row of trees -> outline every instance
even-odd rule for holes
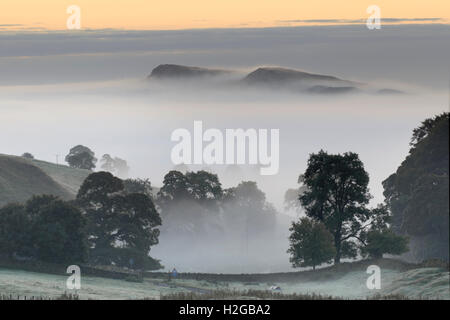
[[[24,204],[10,204],[0,209],[0,252],[15,258],[34,259],[57,263],[66,263],[87,262],[98,265],[115,265],[124,267],[144,269],[159,269],[161,265],[149,256],[150,248],[158,243],[162,223],[160,212],[163,217],[167,228],[184,228],[191,223],[191,234],[213,234],[231,232],[241,228],[266,231],[273,228],[275,224],[275,209],[265,200],[265,195],[257,186],[255,182],[242,182],[235,188],[223,189],[217,175],[204,171],[182,173],[178,171],[171,171],[165,176],[163,185],[158,193],[154,194],[149,180],[135,179],[122,180],[107,172],[96,172],[88,176],[81,186],[74,201],[64,201],[52,196],[35,196]]]
[[[193,234],[216,234],[219,230],[225,233],[244,227],[266,232],[275,226],[275,210],[255,182],[245,181],[233,188],[224,189],[216,175],[206,171],[184,173],[174,170],[165,175],[162,188],[155,195],[149,180],[122,180],[107,172],[92,173],[82,184],[75,201],[65,202],[52,196],[34,197],[25,204],[10,204],[0,209],[0,251],[16,257],[32,257],[43,261],[60,262],[88,261],[98,264],[111,264],[136,268],[156,269],[160,267],[159,262],[149,257],[150,247],[158,243],[160,226],[180,232],[187,229]],[[289,251],[293,266],[316,266],[333,260],[338,264],[342,258],[368,257],[379,258],[386,254],[398,255],[408,251],[408,236],[432,235],[433,239],[427,246],[430,257],[448,259],[448,236],[449,216],[448,193],[448,147],[449,113],[425,120],[413,133],[410,153],[395,173],[383,182],[386,201],[375,208],[369,208],[370,193],[368,188],[369,176],[357,154],[350,152],[335,155],[322,151],[310,155],[306,171],[298,179],[302,186],[297,190],[289,190],[286,195],[287,207],[301,208],[307,216],[292,224]],[[74,166],[89,166],[96,161],[94,152],[77,145],[66,159]],[[105,154],[104,168],[114,172],[114,159]]]
[[[229,233],[245,227],[250,233],[270,231],[274,227],[276,211],[272,205],[266,201],[266,196],[258,187],[256,183],[251,181],[243,181],[237,187],[223,189],[217,175],[206,171],[188,172],[184,174],[179,171],[174,170],[165,175],[163,185],[157,194],[156,202],[160,208],[166,228],[180,231],[188,229],[190,234],[200,233],[204,235],[222,233]]]
[[[86,219],[73,203],[66,202],[49,195],[33,197],[24,204],[9,204],[0,209],[0,252],[7,255],[11,258],[26,259],[34,258],[42,261],[57,262],[77,262],[86,260],[88,251],[86,232]]]
[[[89,148],[82,145],[78,145],[70,149],[69,154],[66,155],[65,160],[71,167],[80,169],[93,170],[96,166],[98,160],[95,156],[95,153]],[[100,160],[101,164],[101,170],[109,172],[119,177],[125,178],[128,177],[129,169],[130,169],[126,161],[122,159],[117,157],[113,157],[108,154],[104,154]]]
[[[95,153],[89,148],[82,145],[78,145],[70,149],[69,154],[66,155],[65,160],[69,165],[71,167],[80,169],[91,170],[95,169],[97,164],[98,160],[95,156]],[[128,165],[126,160],[117,157],[113,157],[108,154],[104,154],[100,161],[102,170],[109,172],[119,177],[123,178],[127,178],[130,169]],[[35,158],[31,153],[26,152],[21,156],[31,160]]]
[[[289,189],[285,196],[285,202],[288,209],[304,210],[307,216],[292,224],[289,251],[293,266],[314,266],[333,260],[338,264],[343,257],[353,258],[358,255],[379,258],[386,254],[398,255],[407,252],[411,246],[410,241],[414,244],[411,249],[415,261],[433,258],[449,261],[449,113],[444,113],[423,121],[420,126],[413,130],[409,154],[399,167],[396,172],[383,182],[385,202],[376,208],[367,208],[368,203],[371,198],[368,188],[369,177],[357,155],[351,152],[335,155],[330,155],[323,151],[310,156],[306,172],[298,179],[302,185],[298,190]]]

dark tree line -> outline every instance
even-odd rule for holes
[[[151,247],[157,244],[161,228],[175,228],[176,233],[188,229],[194,234],[213,234],[246,228],[267,232],[275,225],[275,210],[255,182],[245,181],[233,188],[224,189],[216,175],[206,171],[184,173],[174,170],[166,174],[161,189],[154,195],[150,180],[134,179],[122,180],[107,172],[91,173],[83,183],[74,201],[64,201],[52,196],[35,196],[24,204],[8,204],[0,209],[0,254],[17,259],[34,259],[58,263],[74,263],[86,261],[94,264],[111,265],[149,270],[161,268],[160,262],[149,257]],[[381,258],[385,254],[398,255],[408,251],[408,237],[431,237],[430,241],[424,242],[425,257],[448,259],[449,229],[448,174],[449,170],[448,142],[449,134],[449,114],[445,113],[430,119],[426,119],[413,133],[410,152],[394,174],[383,182],[385,202],[372,209],[367,206],[371,197],[368,187],[369,177],[357,153],[332,154],[322,151],[310,155],[306,170],[298,180],[303,186],[286,194],[287,208],[301,208],[307,216],[292,224],[289,250],[292,266],[316,266],[326,262],[338,263],[344,258],[366,257]],[[96,161],[94,153],[83,145],[71,149],[66,159],[73,167],[93,169]],[[104,165],[111,169],[113,158],[108,156]]]
[[[71,167],[80,169],[91,170],[95,169],[98,160],[95,156],[94,151],[87,147],[82,145],[78,145],[70,149],[69,154],[66,155],[65,160],[69,165]],[[109,172],[123,179],[127,178],[130,169],[127,163],[127,161],[117,157],[113,157],[108,154],[104,154],[100,160],[101,166],[100,166],[103,171]],[[26,158],[27,153],[22,156]]]
[[[383,182],[384,194],[388,206],[393,214],[393,229],[398,233],[410,236],[416,244],[412,249],[416,259],[420,260],[434,258],[449,260],[449,113],[444,113],[434,117],[424,120],[420,126],[414,129],[411,141],[409,154],[394,173]]]
[[[132,179],[122,180],[107,172],[96,172],[88,176],[81,186],[74,201],[64,201],[52,196],[35,196],[25,204],[10,204],[0,209],[0,252],[12,258],[32,259],[57,263],[69,263],[88,262],[95,265],[114,265],[122,267],[151,270],[161,268],[160,263],[149,256],[150,248],[158,243],[162,221],[160,213],[169,227],[171,222],[183,227],[188,223],[192,223],[194,233],[210,233],[225,232],[244,226],[251,228],[266,230],[274,227],[275,209],[265,200],[265,195],[257,186],[255,182],[243,182],[234,188],[223,189],[217,175],[204,171],[182,173],[177,171],[171,171],[165,176],[163,185],[157,194],[153,194],[150,180]],[[216,219],[221,213],[225,215],[225,225],[217,225],[215,230],[204,222]]]
[[[87,262],[99,265],[110,265],[149,270],[162,268],[160,263],[149,256],[150,247],[158,243],[159,230],[157,227],[161,225],[161,219],[150,196],[143,191],[148,191],[149,186],[147,182],[142,180],[130,180],[126,184],[134,186],[131,193],[127,191],[123,181],[106,172],[98,172],[88,176],[80,188],[76,200],[67,202],[52,196],[35,196],[24,204],[9,204],[0,209],[0,253],[16,259],[32,259],[56,263],[72,263]]]
[[[75,202],[87,220],[87,229],[90,254],[90,261],[96,264],[107,265],[113,264],[119,266],[143,269],[157,269],[161,266],[157,261],[149,257],[150,247],[158,243],[159,230],[157,227],[161,225],[161,219],[150,196],[142,192],[129,193],[125,188],[124,182],[120,179],[107,172],[92,173],[85,181],[80,188]]]
[[[57,263],[67,263],[85,261],[87,257],[87,246],[85,229],[86,220],[77,207],[72,203],[63,201],[53,196],[35,196],[24,204],[9,204],[0,209],[0,252],[12,258],[25,259],[33,258],[38,260]]]
[[[448,261],[449,255],[449,113],[444,113],[423,121],[420,126],[413,130],[409,154],[396,171],[383,182],[385,203],[371,210],[367,205],[371,197],[368,191],[369,177],[356,153],[349,153],[330,155],[323,151],[310,156],[307,169],[299,180],[304,185],[298,190],[288,190],[284,199],[288,208],[303,209],[308,218],[303,218],[298,222],[292,224],[290,242],[291,263],[295,266],[317,265],[331,260],[332,251],[329,247],[331,238],[335,249],[334,262],[339,263],[342,257],[368,256],[379,259],[385,254],[399,255],[408,251],[410,246],[409,240],[417,240],[411,249],[417,261],[434,258]],[[294,201],[296,193],[299,201]]]

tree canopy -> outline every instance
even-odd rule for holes
[[[29,200],[25,205],[14,204],[10,204],[0,209],[0,250],[7,253],[10,257],[14,256],[56,263],[77,263],[86,261],[87,247],[85,231],[86,220],[75,206],[68,202],[63,201],[53,196],[44,195],[42,196],[35,196]]]
[[[127,193],[123,181],[108,172],[97,172],[88,176],[80,188],[77,198],[77,204],[88,219],[88,234],[90,242],[90,255],[92,262],[100,264],[114,264],[131,268],[148,269],[158,269],[162,266],[148,255],[152,246],[158,243],[159,231],[157,227],[161,225],[161,219],[150,196],[144,193]]]
[[[358,236],[359,232],[365,228],[369,222],[373,212],[366,207],[371,197],[368,188],[369,176],[357,154],[349,152],[343,154],[331,155],[322,150],[316,154],[311,153],[305,173],[301,176],[301,180],[307,188],[299,198],[307,216],[324,223],[328,230],[333,234],[336,250],[335,263],[339,263],[343,252],[342,245],[345,241]]]
[[[27,152],[23,153],[22,156],[23,158],[32,159],[30,160],[34,159],[34,157],[31,153]]]
[[[399,167],[396,172],[383,181],[384,195],[388,206],[393,214],[393,229],[397,232],[420,239],[417,254],[417,259],[437,258],[448,259],[449,245],[449,203],[448,199],[449,191],[449,113],[444,113],[434,117],[424,120],[420,126],[413,130],[409,154]],[[430,241],[424,241],[426,237]]]
[[[68,155],[66,155],[65,160],[70,166],[75,168],[91,170],[95,168],[97,160],[93,151],[87,147],[82,145],[78,145],[72,148],[71,148]]]
[[[291,234],[289,238],[290,244],[288,251],[291,254],[290,261],[294,267],[301,267],[312,266],[314,270],[319,264],[331,262],[336,253],[333,236],[327,229],[323,223],[304,217],[297,222],[293,222],[291,228],[290,227]]]
[[[101,159],[101,168],[105,171],[109,172],[123,179],[127,178],[129,173],[130,168],[127,163],[127,161],[117,157],[113,157],[108,154],[104,154]]]
[[[361,249],[361,254],[364,256],[368,256],[372,258],[382,258],[384,254],[399,255],[404,253],[408,251],[408,238],[395,234],[391,229],[381,230],[371,230],[364,234],[365,244]]]

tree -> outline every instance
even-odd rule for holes
[[[30,160],[34,159],[34,157],[31,153],[27,152],[26,152],[22,154],[22,157],[28,159],[32,159]]]
[[[302,186],[300,187],[295,189],[291,188],[286,191],[284,197],[284,207],[286,211],[293,210],[298,214],[301,212],[301,204],[299,200],[299,197],[307,190],[307,186]],[[301,175],[298,180],[298,183],[302,183],[300,182],[303,181],[303,177]]]
[[[158,243],[159,231],[156,227],[161,225],[161,220],[152,200],[148,195],[141,193],[127,193],[122,180],[107,172],[98,172],[88,176],[81,186],[76,200],[78,205],[86,216],[88,220],[88,233],[91,243],[91,256],[92,262],[100,264],[113,264],[135,268],[154,268],[158,269],[162,266],[155,260],[148,256],[151,246]]]
[[[387,229],[382,231],[376,230],[372,230],[368,232],[364,235],[365,241],[365,246],[362,247],[361,252],[363,256],[368,256],[372,258],[382,258],[384,254],[400,255],[408,251],[408,239],[405,237],[397,235],[391,230]]]
[[[272,204],[267,202],[265,193],[257,187],[256,182],[250,181],[242,181],[238,186],[231,188],[225,190],[223,200],[224,215],[229,224],[233,228],[239,228],[239,226],[245,227],[247,233],[249,230],[253,233],[264,233],[273,230],[276,223],[276,211]]]
[[[257,186],[256,182],[252,181],[242,181],[236,188],[232,188],[233,200],[238,203],[241,207],[245,207],[250,208],[255,207],[259,209],[264,207],[266,199],[266,195]]]
[[[67,202],[49,197],[42,198],[34,197],[29,202],[26,207],[36,213],[33,223],[32,234],[33,241],[36,251],[36,256],[39,260],[43,261],[59,263],[76,263],[85,261],[87,257],[87,247],[85,231],[86,221],[79,209]]]
[[[327,229],[323,223],[304,217],[298,222],[293,222],[291,228],[290,227],[291,234],[289,238],[290,244],[288,251],[291,255],[290,261],[294,267],[299,267],[312,266],[314,271],[317,265],[331,262],[336,253],[336,252],[333,242],[333,236]]]
[[[336,254],[334,259],[335,263],[339,263],[342,256],[342,244],[346,241],[357,237],[360,232],[370,224],[370,219],[376,211],[372,211],[366,208],[370,198],[368,187],[369,177],[357,154],[349,152],[343,154],[331,155],[321,150],[319,153],[310,155],[307,168],[301,179],[306,189],[299,199],[305,211],[307,216],[324,223],[327,228],[333,235]]]
[[[32,221],[35,221],[40,213],[41,208],[49,204],[54,201],[58,200],[58,197],[57,197],[53,195],[41,195],[39,196],[34,196],[28,200],[25,204],[26,211],[28,216],[29,216]]]
[[[25,205],[11,204],[0,209],[0,250],[6,253],[11,257],[16,255],[48,262],[61,263],[76,263],[85,261],[87,249],[86,238],[84,231],[85,224],[85,220],[80,211],[71,204],[58,199],[56,197],[44,195],[45,196],[35,196],[29,200]]]
[[[150,197],[151,198],[153,198],[152,188],[151,183],[149,179],[143,179],[137,178],[139,179],[127,179],[123,181],[124,187],[126,192],[129,193],[139,193],[144,194]]]
[[[17,204],[8,204],[0,209],[0,252],[12,258],[14,254],[23,255],[30,255],[30,220],[23,205]]]
[[[101,169],[102,169],[107,172],[113,173],[115,169],[114,163],[114,159],[108,154],[104,154],[102,157],[101,162]]]
[[[78,145],[70,149],[69,154],[65,157],[65,161],[68,162],[71,167],[75,168],[91,170],[95,168],[97,160],[95,156],[94,152],[87,147],[80,145]]]
[[[128,177],[129,169],[130,169],[126,161],[122,159],[117,157],[113,158],[108,154],[104,154],[102,157],[101,162],[101,168],[105,171],[112,173],[117,176],[121,178],[126,178]]]
[[[122,200],[122,205],[118,219],[118,228],[116,241],[120,242],[120,248],[124,249],[119,256],[127,256],[126,266],[129,266],[130,259],[133,259],[132,268],[149,268],[154,264],[154,260],[149,257],[150,247],[159,243],[158,239],[160,232],[157,227],[161,225],[161,219],[150,197],[142,193],[132,193],[124,196]],[[124,263],[123,259],[119,265]]]
[[[124,190],[123,181],[107,172],[98,172],[90,175],[85,179],[79,190],[76,200],[77,205],[85,215],[87,219],[87,230],[89,238],[91,251],[90,257],[94,263],[105,264],[110,264],[111,262],[108,256],[104,256],[104,252],[107,251],[113,247],[116,236],[114,232],[117,228],[117,212],[116,208],[120,205],[118,195]]]
[[[170,171],[164,178],[163,185],[158,193],[158,201],[161,206],[166,206],[184,201],[191,201],[210,209],[217,209],[219,202],[223,196],[223,190],[217,175],[202,170],[197,172],[188,172],[184,174],[178,171]]]
[[[215,233],[220,230],[219,221],[220,206],[223,195],[223,190],[217,175],[203,170],[196,172],[188,172],[184,174],[178,171],[173,170],[165,175],[163,185],[157,195],[157,202],[162,211],[162,215],[164,223],[164,230],[175,230],[176,236],[185,236],[191,234],[198,234]]]
[[[415,244],[411,247],[417,260],[433,258],[449,259],[449,134],[449,113],[444,113],[432,118],[424,120],[418,128],[414,129],[411,141],[411,148],[408,155],[398,168],[396,172],[383,181],[384,193],[386,203],[393,214],[393,221],[392,226],[394,231],[400,234],[408,235]]]
[[[158,200],[161,205],[166,205],[175,200],[182,200],[190,198],[190,195],[188,189],[188,180],[186,176],[182,172],[173,170],[164,175],[163,185],[158,193]]]
[[[220,182],[217,175],[203,170],[195,172],[188,172],[185,174],[188,184],[188,191],[191,197],[195,200],[205,205],[213,208],[217,208],[218,202],[222,198],[223,194],[223,190]]]

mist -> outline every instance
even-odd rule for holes
[[[260,30],[229,30],[154,32],[99,31],[64,35],[59,33],[19,34],[13,37],[6,32],[0,34],[0,123],[3,133],[0,139],[1,153],[19,155],[28,151],[39,159],[61,163],[71,147],[82,143],[92,149],[98,157],[106,153],[125,159],[130,167],[130,177],[149,178],[155,188],[161,187],[164,175],[175,167],[169,156],[175,143],[170,140],[172,132],[180,127],[193,131],[194,121],[201,120],[205,129],[280,129],[280,169],[277,175],[261,176],[257,166],[244,165],[230,169],[227,165],[187,166],[190,171],[205,170],[217,173],[224,188],[233,187],[243,181],[255,181],[278,212],[272,231],[238,229],[235,225],[229,232],[218,233],[211,229],[207,232],[175,235],[162,227],[160,242],[150,253],[169,269],[175,267],[180,271],[245,273],[287,271],[291,269],[287,252],[290,221],[298,214],[284,210],[284,193],[290,188],[298,188],[297,177],[305,171],[309,154],[323,149],[330,153],[357,152],[369,174],[373,206],[384,201],[381,182],[394,172],[408,153],[412,130],[424,119],[448,110],[448,56],[450,45],[445,36],[449,26],[386,26],[391,32],[374,35],[362,27],[335,27],[277,28],[265,30],[265,40]],[[249,88],[235,83],[248,72],[262,65],[284,66],[366,83],[371,90],[359,93],[339,95],[310,95],[284,90],[269,90],[265,88]],[[207,81],[188,80],[158,81],[146,78],[159,63],[173,63],[206,67],[221,67],[234,71],[228,75]],[[380,95],[373,93],[380,88],[390,88],[405,91],[398,95]],[[221,229],[227,226],[218,216],[216,223]],[[429,64],[416,64],[418,57]],[[184,206],[185,212],[196,209]]]

